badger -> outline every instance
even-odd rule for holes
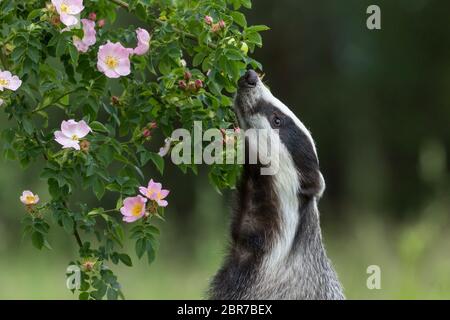
[[[277,99],[263,83],[255,71],[249,69],[238,83],[238,89],[235,99],[235,112],[242,129],[266,129],[272,137],[280,141],[277,173],[271,175],[261,173],[261,163],[245,163],[237,192],[237,197],[232,216],[230,245],[224,263],[211,282],[209,293],[210,299],[344,299],[343,290],[323,246],[317,205],[325,187],[324,179],[320,171],[316,147],[309,131],[287,106]],[[254,149],[257,145],[246,136],[246,154],[259,151]]]

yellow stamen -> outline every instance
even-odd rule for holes
[[[74,141],[78,141],[79,139],[77,135],[74,135],[70,138]]]
[[[107,55],[106,62],[105,60],[107,66],[111,69],[115,69],[117,66],[119,61],[118,60],[116,57],[108,56]]]
[[[28,195],[27,197],[26,195],[25,201],[27,204],[31,204],[35,203],[36,198],[35,197],[35,196]]]
[[[133,216],[139,216],[141,213],[143,206],[141,203],[138,203],[134,205],[131,211],[131,212]]]
[[[68,13],[69,7],[69,6],[63,3],[64,4],[61,4],[60,8],[61,12],[66,13]]]
[[[9,83],[9,81],[5,79],[1,79],[0,77],[0,85],[3,86],[7,86]]]

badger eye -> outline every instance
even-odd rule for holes
[[[282,122],[281,118],[276,115],[273,115],[272,118],[272,125],[275,127],[280,127],[282,123]]]

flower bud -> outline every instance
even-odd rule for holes
[[[99,28],[100,28],[104,27],[105,23],[105,21],[106,20],[102,19],[98,21],[97,24]]]
[[[179,88],[183,90],[185,90],[187,87],[187,85],[185,81],[184,80],[180,80],[178,84]]]
[[[150,130],[157,128],[157,123],[154,121],[153,121],[149,123],[148,126]]]
[[[151,132],[150,129],[146,128],[142,131],[142,136],[145,138],[147,138],[151,136]]]
[[[204,17],[204,20],[207,25],[211,25],[213,22],[213,18],[210,16],[208,15]]]
[[[92,21],[96,21],[96,19],[97,17],[95,12],[91,12],[88,17],[90,17],[88,18]]]
[[[80,149],[85,152],[89,152],[90,146],[90,142],[87,140],[82,140],[80,143]]]
[[[55,26],[59,26],[61,22],[59,16],[55,15],[53,15],[50,19],[50,23]]]
[[[184,74],[184,79],[186,80],[190,80],[192,76],[192,74],[188,71],[187,70]]]
[[[114,105],[119,105],[120,103],[120,98],[116,96],[112,96],[111,99],[111,104]]]
[[[203,87],[203,81],[199,79],[196,79],[195,82],[195,87],[197,90]]]
[[[226,25],[224,21],[225,20],[220,20],[218,24],[219,24],[220,29],[224,29]]]
[[[193,81],[189,82],[188,86],[188,90],[194,92],[192,91],[197,91],[197,88],[195,82],[191,82]]]
[[[211,31],[214,33],[215,33],[221,30],[220,26],[217,22],[217,24],[213,24],[211,27]]]
[[[53,13],[56,12],[56,8],[55,7],[52,3],[47,3],[46,6],[46,8],[48,11]]]

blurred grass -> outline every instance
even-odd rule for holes
[[[448,207],[442,206],[443,198],[425,208],[418,219],[400,224],[381,219],[376,215],[362,214],[352,214],[345,220],[336,225],[324,224],[324,239],[328,253],[336,268],[349,299],[450,299],[450,241]],[[127,299],[204,299],[209,280],[220,265],[226,243],[228,209],[223,204],[223,199],[205,184],[196,210],[200,222],[180,233],[168,214],[168,221],[162,225],[162,234],[161,245],[156,262],[149,267],[145,261],[133,260],[134,264],[133,268],[112,266],[118,276]],[[39,253],[26,240],[13,251],[3,247],[0,253],[0,299],[72,299],[77,298],[66,289],[64,272],[68,262],[76,256],[76,249],[71,246],[72,240],[70,236],[57,232],[52,238],[61,240],[52,243],[54,247],[52,251],[45,250]],[[381,290],[369,290],[366,286],[367,275],[366,270],[369,265],[378,265],[381,269]],[[194,241],[190,244],[184,240],[194,235]],[[209,208],[215,208],[213,213]],[[127,249],[132,252],[132,247]]]

